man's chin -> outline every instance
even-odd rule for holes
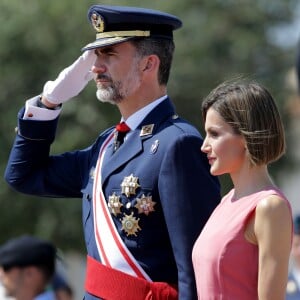
[[[113,100],[112,100],[110,95],[109,94],[99,90],[97,90],[96,95],[97,98],[100,102],[105,103],[109,103],[114,105],[117,103]]]

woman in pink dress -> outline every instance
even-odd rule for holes
[[[202,113],[205,124],[206,137],[201,150],[206,153],[209,161],[211,174],[215,175],[230,174],[234,187],[222,200],[211,216],[194,245],[192,256],[197,286],[198,298],[202,300],[218,299],[227,300],[284,300],[288,273],[288,264],[292,238],[292,215],[290,206],[284,195],[275,185],[268,172],[268,164],[275,161],[281,157],[285,150],[284,130],[280,115],[272,97],[266,89],[256,83],[237,82],[222,84],[212,91],[204,101],[202,105]]]

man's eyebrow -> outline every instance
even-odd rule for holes
[[[101,53],[103,54],[111,52],[116,52],[116,47],[112,46],[107,46],[109,47],[102,47],[104,48],[97,49],[97,53],[101,54]]]

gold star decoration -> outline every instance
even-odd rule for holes
[[[154,204],[155,206],[156,202],[152,201],[152,196],[146,196],[143,194],[141,198],[136,198],[137,202],[135,206],[138,210],[138,213],[142,214],[143,213],[148,216],[150,212],[156,211],[154,209]]]
[[[123,205],[120,201],[120,196],[117,196],[114,192],[113,195],[109,196],[108,205],[108,206],[110,213],[116,216],[122,212],[120,210]]]
[[[122,192],[124,194],[128,197],[131,195],[135,195],[136,193],[136,189],[141,186],[138,183],[138,177],[134,177],[132,173],[130,176],[124,177],[124,178],[121,184]]]
[[[122,226],[122,230],[124,230],[125,231],[127,236],[132,235],[137,236],[137,232],[142,229],[140,228],[138,223],[140,219],[133,216],[133,211],[130,215],[124,214],[124,216],[121,220]]]

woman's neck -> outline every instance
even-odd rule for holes
[[[241,169],[237,174],[230,174],[232,179],[235,191],[234,197],[237,199],[260,191],[266,188],[270,187],[275,186],[268,172],[267,165],[261,166],[254,166]]]

